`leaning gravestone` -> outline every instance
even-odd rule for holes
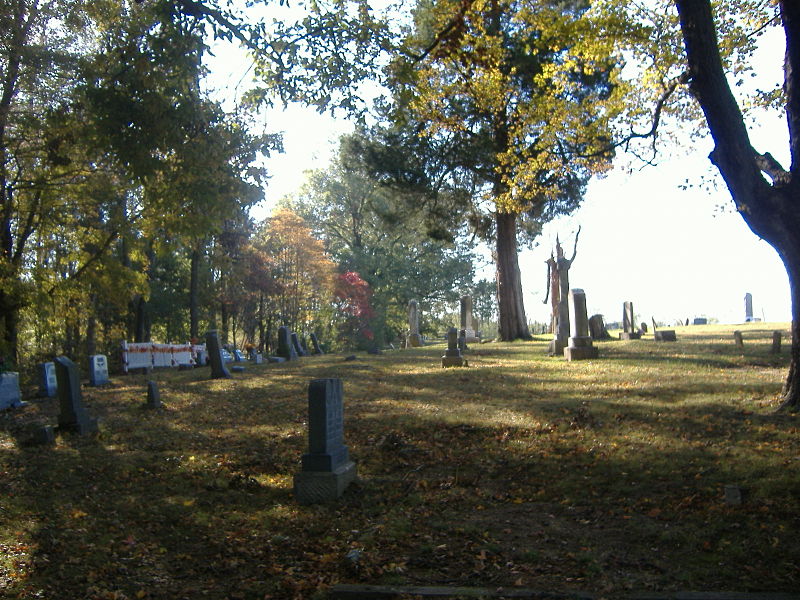
[[[293,344],[291,334],[288,327],[282,326],[278,328],[278,341],[277,356],[289,361],[290,360],[295,360],[299,357]]]
[[[90,385],[95,386],[105,385],[109,383],[108,372],[108,365],[106,355],[93,355],[89,357],[90,369],[89,371]]]
[[[658,330],[654,318],[651,317],[652,324],[653,328],[653,333],[655,341],[676,341],[676,334],[674,330]]]
[[[568,361],[598,358],[598,350],[593,345],[589,331],[585,292],[581,289],[570,289],[568,297],[570,312],[570,331],[571,335],[568,342],[568,346],[564,349],[564,356]]]
[[[296,353],[298,357],[306,356],[306,354],[298,336],[296,332],[291,332],[291,341]]]
[[[52,362],[45,362],[37,364],[37,372],[39,387],[38,395],[41,397],[55,397],[57,393],[57,382],[55,368],[55,364]]]
[[[633,303],[629,301],[623,302],[623,331],[619,333],[619,339],[626,340],[633,340],[641,338],[641,334],[636,330],[634,322],[634,316]]]
[[[209,356],[209,360],[211,367],[211,379],[224,378],[231,378],[231,374],[227,368],[223,355],[216,330],[211,330],[206,333],[206,348]]]
[[[408,316],[409,328],[407,336],[407,346],[412,347],[418,347],[422,346],[422,340],[419,331],[419,317],[418,306],[416,300],[410,300],[408,306]]]
[[[442,367],[461,367],[468,366],[467,362],[463,357],[460,349],[458,345],[458,331],[454,328],[450,328],[448,331],[448,347],[445,353],[442,357]]]
[[[60,411],[58,419],[58,432],[74,432],[80,435],[92,434],[98,431],[97,419],[89,417],[83,405],[78,368],[73,361],[64,356],[60,356],[55,359],[55,364],[57,380]]]
[[[601,314],[595,314],[589,318],[589,332],[593,340],[604,340],[612,338],[608,332]]]
[[[19,384],[19,374],[16,372],[0,372],[0,410],[25,406],[26,403],[21,401],[21,392]]]
[[[310,338],[312,345],[313,350],[313,354],[318,355],[323,355],[324,352],[315,333],[310,333]]]
[[[308,397],[309,453],[302,455],[302,470],[294,476],[294,494],[300,504],[307,505],[334,500],[340,497],[346,488],[356,477],[356,465],[349,457],[348,447],[344,445],[343,392],[341,379],[314,379],[309,384]]]

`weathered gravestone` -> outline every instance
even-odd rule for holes
[[[658,330],[656,324],[655,319],[651,317],[651,320],[653,328],[653,333],[655,341],[676,341],[676,334],[674,330]]]
[[[95,386],[105,385],[109,383],[108,372],[108,363],[105,355],[90,355],[89,360],[90,368],[89,373],[90,385]]]
[[[219,342],[218,334],[216,330],[211,330],[206,333],[206,348],[208,353],[211,370],[211,379],[222,378],[231,378],[231,374],[227,368],[222,352],[222,348]]]
[[[585,294],[582,289],[571,289],[568,297],[570,312],[570,331],[571,335],[569,339],[568,345],[564,350],[564,356],[569,361],[590,359],[598,357],[598,350],[593,345],[591,336],[589,336],[588,323]]]
[[[589,327],[590,335],[593,340],[603,340],[611,338],[604,323],[603,316],[599,314],[595,314],[589,318]]]
[[[464,331],[465,339],[467,343],[477,343],[480,341],[475,330],[472,312],[473,304],[471,296],[467,295],[461,297],[460,302],[460,329]]]
[[[63,355],[55,358],[55,362],[59,401],[58,432],[73,432],[83,436],[98,432],[97,419],[89,417],[83,405],[78,368],[73,361]]]
[[[21,392],[19,384],[19,374],[16,372],[0,372],[0,410],[12,408],[18,408],[28,404],[21,400]]]
[[[462,329],[458,333],[458,339],[457,341],[459,349],[462,353],[469,349],[467,345],[467,339],[466,330]]]
[[[262,353],[256,351],[251,354],[251,360],[254,364],[258,365],[259,364],[263,364],[264,361]]]
[[[324,352],[315,333],[311,332],[309,337],[311,341],[313,350],[313,354],[318,355],[323,355]]]
[[[156,381],[150,380],[147,384],[147,401],[145,407],[151,409],[158,409],[162,407],[159,389]]]
[[[709,320],[705,317],[697,317],[693,319],[692,324],[695,325],[707,325]]]
[[[636,330],[634,322],[634,316],[633,303],[629,301],[623,302],[623,331],[619,333],[619,339],[626,340],[633,340],[641,338],[641,334]]]
[[[780,354],[781,348],[782,335],[780,331],[773,331],[772,336],[772,342],[771,353],[776,354]]]
[[[467,366],[467,362],[463,357],[460,349],[458,346],[458,333],[456,329],[451,327],[448,331],[447,337],[448,341],[448,347],[445,353],[442,357],[442,367],[462,367]]]
[[[741,331],[736,330],[733,333],[735,344],[738,349],[743,349],[744,347],[743,340],[743,336]]]
[[[291,341],[296,353],[298,357],[302,357],[307,355],[301,343],[297,333],[293,332],[291,334]]]
[[[278,328],[278,341],[277,356],[287,360],[297,360],[298,355],[293,343],[291,334],[288,327],[282,326]]]
[[[746,293],[744,298],[745,306],[745,322],[750,322],[754,320],[753,315],[753,310],[752,293]]]
[[[422,340],[419,331],[419,315],[417,302],[414,300],[410,300],[408,306],[408,314],[409,330],[407,336],[407,345],[410,347],[418,347],[422,346]]]
[[[307,505],[334,500],[340,497],[346,488],[356,477],[356,465],[349,457],[349,451],[344,442],[343,391],[341,379],[314,379],[310,383],[308,393],[309,453],[302,455],[302,470],[294,476],[294,494],[300,504]]]
[[[57,382],[55,368],[55,364],[52,362],[45,362],[37,364],[37,377],[39,386],[38,395],[41,397],[55,397],[57,393]]]

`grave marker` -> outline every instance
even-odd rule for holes
[[[278,328],[278,341],[277,356],[289,361],[298,359],[298,355],[293,343],[288,327],[282,326]]]
[[[422,340],[419,331],[419,314],[416,300],[410,300],[408,306],[408,315],[409,329],[407,337],[407,345],[411,347],[418,347],[422,346]]]
[[[464,331],[465,339],[466,343],[477,343],[480,341],[475,330],[474,321],[472,313],[473,306],[472,297],[468,295],[463,295],[460,300],[460,329]]]
[[[619,333],[619,339],[626,340],[630,340],[641,339],[641,334],[635,329],[633,304],[630,300],[623,303],[623,331]]]
[[[754,320],[753,315],[753,310],[752,293],[746,293],[744,298],[745,306],[745,322],[750,322]]]
[[[297,334],[298,333],[292,332],[291,335],[291,341],[296,353],[298,357],[306,356],[306,354]]]
[[[38,395],[41,397],[55,397],[57,393],[57,382],[55,368],[55,364],[52,362],[45,362],[37,364],[37,371],[39,387]]]
[[[106,355],[91,355],[89,358],[90,367],[89,376],[91,386],[99,386],[109,384],[108,371],[108,365]]]
[[[211,379],[224,378],[231,378],[231,374],[227,368],[223,355],[221,346],[219,342],[218,335],[216,330],[211,330],[206,333],[206,349],[208,354],[211,367]]]
[[[781,348],[782,335],[780,331],[773,331],[772,336],[772,342],[771,353],[776,354],[780,354]]]
[[[737,330],[733,332],[733,333],[735,344],[737,348],[742,349],[744,348],[742,332],[738,330]]]
[[[458,345],[458,331],[452,326],[448,331],[448,347],[445,353],[442,357],[442,367],[461,367],[468,366],[466,361],[463,357],[460,349]]]
[[[313,350],[313,354],[318,355],[323,355],[324,352],[321,346],[315,333],[311,332],[310,337]]]
[[[0,372],[0,410],[23,407],[26,403],[21,401],[21,392],[19,384],[19,374],[16,372]]]
[[[343,390],[341,380],[332,378],[311,380],[308,393],[309,452],[302,456],[302,470],[294,476],[294,491],[297,501],[304,505],[319,503],[337,499],[342,495],[345,489],[356,477],[356,465],[349,457],[349,451],[344,443]]]
[[[676,334],[674,330],[658,330],[656,324],[655,320],[652,316],[651,318],[653,329],[653,333],[655,341],[676,341]]]
[[[588,319],[587,314],[585,292],[581,289],[571,289],[568,296],[570,312],[571,335],[568,342],[568,346],[564,350],[564,357],[569,361],[590,359],[599,357],[597,348],[593,346],[592,339],[589,335]]]
[[[590,335],[593,340],[603,340],[611,338],[604,323],[603,316],[599,314],[596,314],[589,318],[589,327]]]
[[[60,432],[74,432],[80,435],[92,434],[98,431],[97,419],[89,417],[83,405],[80,384],[80,376],[76,364],[65,356],[60,356],[55,359],[55,363],[60,409],[58,419],[58,428]]]
[[[158,409],[162,407],[158,385],[156,381],[150,380],[147,384],[147,397],[146,408],[153,409]]]

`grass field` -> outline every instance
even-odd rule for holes
[[[251,366],[231,380],[208,380],[208,369],[156,373],[165,410],[145,410],[146,376],[118,376],[102,389],[83,388],[88,412],[102,421],[98,438],[59,437],[54,447],[29,447],[24,442],[36,425],[57,423],[57,400],[35,401],[26,409],[0,415],[0,594],[6,598],[191,599],[321,598],[333,582],[530,587],[550,591],[587,590],[613,597],[629,591],[718,590],[797,592],[800,582],[800,417],[776,412],[788,361],[788,324],[743,324],[744,350],[735,348],[731,326],[678,327],[676,344],[645,340],[599,342],[600,359],[573,363],[545,356],[546,341],[471,345],[468,369],[441,369],[442,344],[343,361],[342,355],[305,358],[293,364]],[[306,399],[309,380],[321,377],[341,377],[345,392],[345,438],[361,479],[335,504],[301,507],[292,499],[292,479],[306,446]],[[745,494],[741,506],[725,502],[725,485],[739,486]],[[784,330],[784,354],[770,355],[771,331]]]

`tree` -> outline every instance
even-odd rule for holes
[[[789,277],[792,306],[792,342],[790,366],[784,389],[784,406],[796,410],[800,407],[800,212],[796,209],[800,198],[800,4],[790,0],[779,0],[780,17],[786,38],[783,91],[785,95],[785,110],[788,128],[791,163],[787,170],[768,152],[761,153],[754,148],[749,137],[742,110],[731,89],[727,77],[711,3],[707,0],[675,0],[686,53],[687,77],[691,93],[700,105],[715,146],[709,157],[724,179],[738,212],[753,232],[774,247],[783,261]],[[769,23],[774,16],[773,9],[764,3],[756,3],[755,8],[762,24]]]
[[[609,125],[617,107],[611,82],[616,63],[603,48],[586,48],[578,41],[595,26],[586,18],[588,3],[539,1],[532,4],[505,0],[482,2],[430,2],[423,0],[417,4],[414,32],[405,40],[406,57],[392,63],[394,96],[415,123],[426,124],[421,135],[432,137],[444,134],[463,150],[458,168],[470,171],[477,185],[477,205],[488,199],[493,221],[494,258],[496,262],[500,337],[506,340],[530,337],[524,307],[518,259],[518,231],[520,218],[526,218],[532,231],[557,214],[567,214],[577,207],[590,175],[610,168]]]

